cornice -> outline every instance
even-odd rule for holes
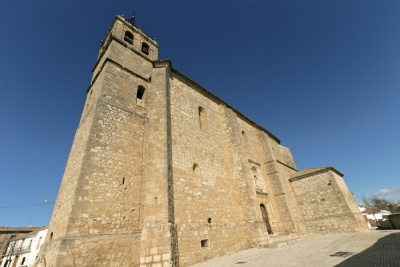
[[[315,171],[311,171],[304,174],[301,174],[297,176],[296,175],[292,176],[293,177],[289,179],[289,182],[292,182],[306,178],[319,174],[331,171],[337,174],[342,177],[344,176],[344,175],[332,167],[328,166],[329,167],[314,168],[316,169]]]
[[[149,57],[141,53],[130,47],[124,42],[112,34],[106,39],[106,43],[104,44],[103,45],[104,50],[100,53],[98,58],[95,64],[92,69],[92,72],[94,72],[97,67],[97,66],[102,59],[104,55],[112,41],[114,41],[118,43],[126,48],[130,50],[144,59],[151,63],[153,62]]]
[[[274,135],[270,132],[252,120],[227,103],[217,96],[209,91],[205,88],[187,76],[172,67],[172,62],[167,59],[165,60],[156,60],[153,62],[153,66],[163,66],[168,67],[170,71],[173,75],[186,83],[196,90],[204,95],[209,98],[220,104],[222,104],[228,108],[232,109],[237,115],[239,117],[250,124],[254,127],[266,133],[269,137],[273,139],[280,145],[280,140]]]
[[[145,81],[146,82],[150,82],[151,78],[152,77],[146,78],[138,74],[123,66],[117,62],[109,58],[106,58],[103,62],[103,63],[96,75],[92,81],[90,85],[86,91],[86,93],[88,93],[101,73],[103,71],[104,67],[108,62],[117,66],[121,69],[127,72],[132,75],[137,77]]]
[[[168,73],[171,73],[172,69],[172,62],[168,59],[165,59],[161,60],[157,60],[153,61],[153,67],[156,68],[165,67],[168,71]]]
[[[290,166],[287,164],[277,159],[276,161],[282,165],[283,165],[293,170],[298,171],[298,169],[294,168],[291,166]]]

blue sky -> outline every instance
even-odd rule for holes
[[[280,138],[281,144],[290,148],[299,169],[331,165],[342,172],[350,190],[360,203],[362,194],[399,198],[400,178],[399,152],[400,76],[400,0],[377,1],[255,1],[73,1],[32,1],[6,0],[0,2],[0,90],[0,207],[39,204],[46,200],[55,201],[75,131],[79,121],[98,48],[116,14],[129,16],[135,9],[138,24],[143,31],[157,39],[160,45],[159,59],[170,59],[174,67],[226,101]],[[47,225],[53,208],[52,204],[15,208],[0,208],[0,226]]]

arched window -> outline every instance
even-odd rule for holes
[[[242,132],[242,139],[244,146],[245,149],[248,150],[248,141],[246,133],[243,131]]]
[[[53,232],[51,232],[49,239],[49,241],[52,241],[53,237]]]
[[[124,40],[130,44],[133,44],[133,34],[131,32],[127,31],[125,31]]]
[[[141,106],[144,106],[144,99],[145,87],[144,87],[141,85],[139,85],[137,90],[136,103]]]
[[[143,42],[142,45],[142,46],[141,50],[144,54],[149,55],[149,45],[148,44]]]
[[[195,186],[199,186],[200,184],[200,167],[195,163],[193,166],[193,178],[194,184]]]
[[[263,204],[260,204],[260,208],[262,215],[263,220],[265,223],[267,230],[268,234],[273,234],[270,224],[266,208],[265,207]]]
[[[198,109],[199,115],[200,128],[202,131],[206,131],[208,130],[207,119],[207,114],[205,110],[200,106]]]

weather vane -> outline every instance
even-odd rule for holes
[[[135,17],[136,9],[132,14],[131,18],[128,20],[132,25],[135,25]]]

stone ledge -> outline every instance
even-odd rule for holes
[[[311,168],[303,170],[297,173],[292,175],[290,179],[287,180],[290,182],[292,182],[309,177],[326,172],[331,171],[337,174],[342,177],[344,176],[344,175],[332,167],[328,166],[327,167]]]

